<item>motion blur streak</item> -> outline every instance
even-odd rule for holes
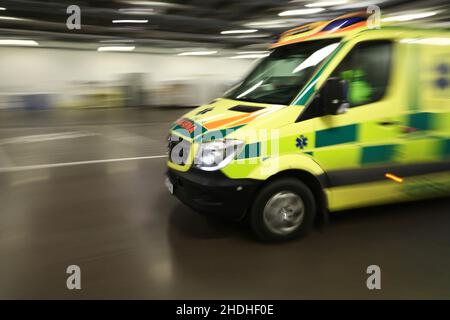
[[[419,1],[401,0],[359,1],[315,0],[293,1],[193,0],[127,1],[79,0],[0,0],[0,299],[197,299],[310,299],[321,298],[360,299],[395,298],[418,299],[450,299],[450,198],[444,198],[348,210],[330,216],[330,226],[313,229],[309,238],[277,245],[260,243],[250,236],[246,225],[210,221],[180,203],[165,187],[168,133],[173,122],[200,105],[212,105],[191,118],[219,123],[233,123],[214,105],[219,97],[242,84],[242,79],[263,59],[271,59],[274,45],[284,31],[303,25],[328,20],[374,4],[380,7],[386,30],[400,26],[411,27],[411,36],[395,45],[401,49],[395,67],[407,70],[390,81],[416,80],[407,108],[435,100],[442,109],[449,97],[450,73],[447,36],[414,34],[416,28],[445,33],[450,26],[448,0]],[[394,145],[398,134],[411,134],[410,144],[403,151],[425,161],[429,161],[430,152],[450,152],[448,140],[438,147],[427,142],[420,129],[435,125],[448,131],[450,118],[431,118],[426,112],[419,118],[412,118],[409,125],[398,125],[405,117],[367,125],[368,130],[356,131],[367,144],[375,143],[380,136],[390,136]],[[271,74],[272,83],[268,84],[257,78],[237,99],[266,97],[272,89],[288,90],[279,83],[298,66],[298,72],[289,75],[312,80],[311,85],[288,102],[306,99],[317,84],[313,76],[302,72],[311,67],[321,68],[340,46],[336,45],[300,67],[295,63],[304,55],[287,52],[289,59],[279,62],[281,72]],[[376,190],[397,197],[390,190],[404,188],[413,179],[390,167],[376,173],[377,182],[389,185]],[[382,268],[382,290],[375,293],[366,289],[366,268],[374,263]],[[300,152],[321,142],[317,138],[302,136],[291,127],[293,139],[284,141],[290,149]],[[66,287],[66,268],[70,265],[80,265],[82,289],[70,291]],[[250,110],[258,103],[239,101],[237,114],[245,114],[242,124],[248,124],[261,114]],[[341,152],[322,146],[323,158],[331,168],[344,159]],[[66,8],[74,3],[81,8],[81,28],[68,29],[73,18]],[[370,149],[366,161],[393,155],[390,145],[383,149]],[[341,194],[356,202],[358,198],[348,185],[336,185],[337,201]],[[298,119],[301,101],[288,112],[279,105],[285,121]],[[437,188],[426,181],[408,192]],[[293,34],[283,36],[288,43],[300,33],[315,31],[297,29]],[[361,152],[356,146],[350,149],[352,165]],[[332,141],[339,136],[333,132],[325,137]],[[433,46],[429,56],[421,46]],[[321,123],[324,127],[335,120],[329,118]],[[363,190],[375,198],[379,193]],[[261,103],[263,109],[273,103]],[[423,53],[422,60],[413,55]]]
[[[168,157],[165,155],[160,155],[156,156],[132,157],[128,158],[106,159],[94,160],[71,162],[58,163],[48,164],[30,165],[26,166],[1,167],[0,168],[0,172],[10,172],[19,171],[34,170],[50,168],[64,167],[69,166],[84,165],[93,164],[106,163],[126,161],[142,160],[151,159],[163,158]]]

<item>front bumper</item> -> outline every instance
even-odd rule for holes
[[[169,168],[167,175],[174,188],[173,193],[178,198],[185,204],[194,210],[200,213],[227,219],[235,220],[239,220],[243,218],[249,208],[258,187],[263,181],[251,179],[231,179],[227,177],[219,171],[213,172],[207,172],[196,169],[191,169],[186,172],[180,172]]]

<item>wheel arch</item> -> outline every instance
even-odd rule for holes
[[[273,181],[283,178],[288,177],[292,178],[292,177],[296,178],[307,185],[312,192],[316,201],[317,208],[316,223],[320,224],[324,224],[328,222],[328,199],[324,187],[324,182],[322,181],[322,177],[319,177],[305,170],[299,169],[286,169],[288,170],[281,171],[268,177],[258,188],[255,193],[254,198],[258,194],[260,190]]]

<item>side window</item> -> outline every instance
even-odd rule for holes
[[[381,100],[384,96],[387,90],[390,75],[392,59],[392,42],[383,40],[369,41],[358,43],[347,55],[329,77],[336,77],[348,81],[348,101],[351,108],[375,102]],[[321,92],[319,91],[315,96],[312,102],[297,118],[296,122],[303,121],[324,115],[320,100]]]
[[[354,107],[375,102],[382,99],[386,92],[390,75],[392,43],[388,41],[368,41],[356,45],[333,72],[331,77],[336,77],[348,81],[348,100],[350,107]]]

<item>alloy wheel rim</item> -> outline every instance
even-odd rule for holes
[[[270,231],[276,234],[282,235],[286,235],[291,233],[301,225],[304,219],[305,213],[305,207],[302,198],[297,194],[290,191],[280,191],[272,196],[265,205],[263,213],[264,221],[265,224]]]

